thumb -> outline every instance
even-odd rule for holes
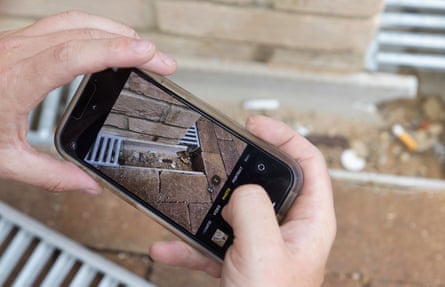
[[[46,154],[38,152],[29,147],[28,149],[16,152],[15,159],[12,152],[8,154],[11,158],[7,161],[10,163],[9,168],[13,179],[43,188],[53,192],[70,191],[74,190],[94,194],[100,193],[102,189],[99,184],[77,166],[69,162],[58,160]]]
[[[225,220],[230,224],[234,231],[235,237],[235,244],[240,248],[237,250],[250,250],[254,251],[262,250],[258,248],[267,248],[271,246],[270,244],[282,244],[282,239],[280,230],[271,201],[263,188],[257,185],[245,185],[237,188],[233,193],[228,204],[224,209],[222,213]]]

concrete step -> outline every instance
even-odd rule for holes
[[[418,83],[417,78],[413,76],[363,72],[352,74],[335,74],[302,72],[297,70],[267,66],[266,64],[215,61],[194,59],[178,58],[178,71],[170,78],[183,87],[211,104],[222,102],[241,102],[247,99],[278,99],[282,105],[298,111],[316,111],[322,113],[332,113],[340,116],[369,121],[379,123],[379,117],[376,111],[376,105],[381,102],[400,98],[412,98],[417,95]]]

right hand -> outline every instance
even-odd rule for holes
[[[247,286],[312,287],[319,286],[323,283],[325,265],[336,233],[336,227],[331,184],[323,156],[315,147],[285,124],[262,116],[255,116],[248,120],[247,127],[252,133],[266,141],[279,147],[291,157],[298,161],[304,172],[304,185],[298,197],[280,226],[278,225],[271,202],[267,194],[261,187],[253,185],[241,186],[234,191],[227,206],[223,210],[223,216],[234,230],[235,240],[228,250],[222,265],[203,255],[181,241],[156,243],[151,247],[150,254],[155,261],[175,266],[179,266],[203,271],[217,277],[221,276],[221,286],[230,287],[238,286],[243,287]]]

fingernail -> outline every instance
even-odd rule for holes
[[[169,66],[174,66],[176,65],[176,61],[171,57],[168,55],[161,52],[158,52],[158,54],[162,62]]]
[[[146,54],[152,50],[154,46],[151,42],[144,40],[136,40],[132,42],[131,47],[133,50],[134,51],[139,54]]]

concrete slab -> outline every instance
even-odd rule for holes
[[[122,200],[115,195],[108,191],[104,191],[101,195],[95,196],[73,193],[67,193],[63,194],[64,198],[62,205],[63,206],[57,214],[58,218],[56,228],[63,233],[77,241],[83,244],[97,249],[101,249],[125,251],[139,253],[147,253],[149,244],[163,238],[169,233],[161,226]]]
[[[325,287],[395,287],[442,286],[445,281],[443,270],[445,259],[445,229],[442,224],[445,220],[445,193],[389,187],[380,187],[376,185],[355,184],[335,180],[334,185],[334,192],[338,225],[338,232],[328,264]],[[171,233],[115,196],[106,191],[101,195],[93,196],[77,193],[54,194],[12,182],[2,181],[0,185],[0,199],[12,205],[95,250],[129,269],[161,286],[218,286],[218,281],[202,273],[163,266],[146,261],[148,246],[154,241],[176,239]]]
[[[445,280],[443,269],[445,262],[445,229],[443,225],[445,218],[445,192],[409,192],[399,189],[374,186],[364,186],[336,181],[334,183],[336,210],[338,225],[337,238],[334,245],[328,265],[328,271],[337,274],[346,274],[357,273],[360,277],[369,278],[370,282],[380,281],[387,285],[376,286],[400,286],[391,284],[402,284],[418,286],[434,286],[442,284]]]
[[[300,111],[308,111],[315,110],[321,113],[332,113],[340,116],[367,121],[379,122],[379,117],[376,112],[375,105],[381,102],[398,98],[414,98],[417,94],[418,82],[414,76],[407,76],[379,73],[328,74],[303,72],[289,68],[271,67],[263,64],[249,63],[238,63],[178,58],[178,71],[170,77],[174,81],[183,87],[209,103],[225,101],[230,102],[241,102],[247,99],[258,99],[271,98],[278,99],[282,105]]]

